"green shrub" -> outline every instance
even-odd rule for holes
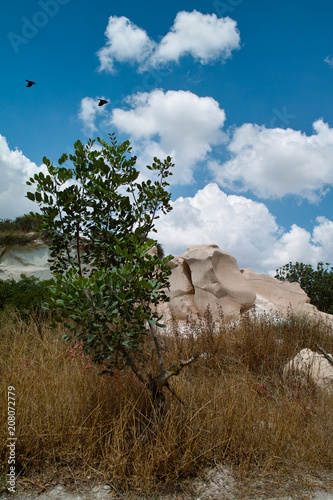
[[[298,282],[303,290],[306,292],[312,304],[316,306],[319,310],[333,315],[333,269],[329,263],[318,262],[316,270],[311,265],[297,262],[294,264],[290,262],[277,270],[275,277],[282,281]]]
[[[38,230],[43,222],[39,218],[30,216],[29,214],[24,216],[18,217],[14,220],[8,219],[0,219],[0,233],[7,232],[34,232]]]
[[[42,304],[48,300],[49,292],[49,281],[45,280],[40,282],[38,278],[32,276],[28,277],[23,274],[21,274],[19,282],[14,280],[15,279],[0,280],[0,313],[4,311],[7,307],[13,307],[23,316],[31,314],[37,314],[42,312]]]

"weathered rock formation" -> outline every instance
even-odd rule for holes
[[[192,246],[181,256],[174,257],[169,264],[172,270],[170,278],[169,303],[163,305],[160,310],[164,315],[165,322],[172,319],[184,320],[189,316],[196,318],[204,313],[209,305],[214,318],[218,320],[222,311],[225,319],[237,319],[241,313],[249,308],[285,314],[290,306],[294,311],[313,313],[317,309],[311,303],[306,294],[297,283],[282,282],[265,274],[259,274],[250,269],[239,269],[236,259],[213,244]],[[48,260],[49,256],[49,247],[45,242],[38,240],[23,246],[16,245],[0,248],[0,279],[13,278],[19,280],[21,273],[43,279],[47,279],[51,277]]]
[[[310,304],[310,299],[298,283],[284,282],[265,274],[259,274],[251,269],[242,269],[241,271],[245,279],[256,294],[256,308],[260,310],[260,306],[266,311],[274,313],[285,313],[288,308],[298,312],[306,312],[312,314],[317,310],[314,306]]]
[[[190,247],[181,257],[174,257],[169,264],[172,270],[170,281],[170,302],[164,306],[164,313],[167,319],[171,317],[184,321],[189,315],[193,317],[203,316],[209,305],[214,316],[219,316],[221,310],[226,318],[236,318],[244,311],[254,304],[257,295],[244,278],[238,267],[236,259],[212,244],[213,245],[198,245]]]
[[[310,300],[298,283],[283,282],[264,274],[259,274],[250,269],[239,269],[236,259],[216,246],[212,245],[198,245],[190,247],[181,257],[174,257],[169,264],[172,270],[170,281],[170,302],[161,308],[166,320],[173,318],[184,321],[190,314],[194,318],[204,314],[209,305],[214,318],[219,319],[221,310],[225,319],[237,319],[241,313],[251,308],[285,315],[289,308],[296,312],[314,313],[317,309],[310,304]]]

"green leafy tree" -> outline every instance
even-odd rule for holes
[[[294,264],[291,262],[276,270],[275,277],[283,281],[298,282],[302,288],[307,294],[310,299],[311,303],[317,307],[321,311],[333,314],[333,268],[327,263],[319,262],[315,270],[311,265],[297,262]]]
[[[168,178],[171,174],[172,163],[170,156],[162,162],[157,157],[148,169],[152,172],[155,179],[138,182],[139,172],[135,167],[136,157],[131,157],[131,147],[128,141],[118,144],[114,135],[110,135],[110,143],[98,138],[99,148],[93,147],[95,141],[89,140],[87,146],[78,141],[74,145],[74,154],[63,154],[56,167],[44,156],[43,161],[47,168],[47,176],[40,172],[26,183],[37,186],[35,192],[28,192],[27,197],[39,205],[40,214],[30,214],[43,220],[41,231],[46,232],[50,241],[51,269],[55,277],[47,307],[58,314],[58,320],[63,321],[69,331],[66,340],[74,336],[83,342],[85,351],[92,354],[95,362],[103,365],[105,371],[112,375],[115,368],[119,369],[129,365],[141,382],[147,386],[154,398],[163,400],[162,388],[168,385],[168,379],[192,361],[179,362],[168,370],[164,369],[161,351],[156,331],[162,318],[156,312],[157,305],[168,300],[165,290],[168,286],[168,278],[171,272],[167,264],[171,256],[164,257],[162,251],[150,252],[157,242],[149,236],[156,230],[154,226],[159,213],[167,214],[171,210]],[[136,362],[136,354],[140,349],[144,337],[149,330],[153,336],[160,365],[160,373],[155,377],[148,379]],[[70,166],[64,164],[70,161]]]

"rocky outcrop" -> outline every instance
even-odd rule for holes
[[[169,293],[170,301],[167,305],[170,315],[176,319],[183,320],[190,316],[194,317],[203,316],[209,305],[213,314],[219,316],[221,310],[226,318],[238,318],[240,313],[252,306],[257,296],[244,278],[238,267],[236,259],[222,250],[216,245],[210,245],[198,245],[190,247],[181,257],[175,257],[169,264],[172,270]]]
[[[311,305],[309,299],[298,283],[283,282],[264,274],[259,274],[250,269],[239,269],[236,259],[213,244],[190,246],[183,255],[174,257],[169,263],[171,270],[169,295],[170,302],[161,306],[159,310],[163,315],[166,322],[172,319],[183,320],[190,316],[195,319],[203,315],[209,305],[214,319],[219,320],[222,312],[226,320],[235,320],[245,311],[252,309],[285,314],[289,308],[297,312],[313,313],[318,310]],[[15,278],[17,281],[22,273],[42,279],[47,279],[51,277],[48,260],[49,256],[49,247],[44,241],[38,240],[25,245],[14,245],[0,249],[0,279]]]
[[[302,312],[306,312],[312,314],[317,310],[314,306],[310,304],[310,299],[298,283],[292,283],[285,281],[281,281],[265,274],[259,274],[251,269],[242,269],[241,271],[245,279],[251,288],[256,294],[256,307],[263,307],[266,311],[274,313],[283,313],[289,308],[295,311]]]
[[[209,305],[214,319],[219,320],[221,312],[226,320],[235,320],[245,311],[252,309],[258,312],[264,311],[281,315],[286,314],[289,308],[296,312],[314,313],[317,309],[310,304],[310,300],[298,283],[283,282],[264,274],[259,274],[250,269],[239,269],[236,259],[220,249],[217,245],[198,245],[188,248],[184,254],[171,260],[169,264],[172,270],[169,294],[171,301],[160,309],[166,321],[172,318],[179,320],[183,320],[190,316],[194,318],[204,314]]]
[[[333,364],[323,355],[308,349],[302,349],[291,361],[286,364],[283,373],[285,377],[291,376],[293,377],[298,376],[305,382],[310,380],[317,386],[322,389],[332,392],[333,390]]]

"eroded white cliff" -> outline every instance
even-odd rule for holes
[[[46,243],[40,240],[36,240],[25,245],[15,245],[3,247],[0,247],[0,279],[4,280],[9,279],[19,280],[22,273],[28,276],[35,276],[42,280],[51,278],[50,266],[48,262],[49,256],[50,256],[49,247]]]

